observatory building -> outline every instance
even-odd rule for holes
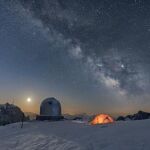
[[[61,114],[61,105],[59,101],[52,97],[53,98],[47,98],[44,100],[43,101],[41,104],[40,109],[40,115],[39,115],[35,118],[38,120],[59,120],[63,119],[63,116]]]

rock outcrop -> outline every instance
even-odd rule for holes
[[[4,125],[17,122],[20,122],[22,119],[27,120],[27,119],[24,114],[19,107],[16,106],[12,104],[7,103],[5,104],[1,104],[0,107],[0,125]]]

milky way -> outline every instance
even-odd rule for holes
[[[64,94],[73,103],[85,103],[86,106],[90,105],[91,109],[98,107],[95,111],[104,110],[110,112],[114,110],[116,111],[121,111],[121,107],[125,110],[131,106],[131,111],[137,109],[146,109],[145,105],[149,106],[150,70],[150,17],[150,2],[142,0],[126,0],[122,1],[112,0],[93,0],[95,1],[87,0],[86,1],[80,0],[14,0],[16,1],[1,2],[1,4],[7,3],[7,9],[20,19],[16,19],[20,21],[24,20],[21,25],[23,29],[18,32],[28,32],[27,29],[31,30],[31,39],[35,38],[39,44],[45,40],[47,45],[40,48],[32,49],[32,46],[26,46],[25,41],[23,44],[32,56],[30,61],[25,64],[33,66],[32,61],[36,60],[40,66],[37,72],[45,72],[45,70],[41,68],[45,65],[48,70],[43,74],[41,78],[51,83],[51,79],[53,81],[52,85],[56,85],[53,90],[57,93],[57,91],[62,91],[61,98]],[[22,58],[26,52],[26,49],[19,52],[14,52]],[[35,71],[32,71],[31,76],[35,76]],[[25,38],[28,33],[24,33]],[[113,108],[110,109],[111,105]]]

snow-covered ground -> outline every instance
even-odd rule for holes
[[[44,121],[46,122],[40,122],[36,121],[32,122],[26,122],[22,130],[20,127],[20,123],[17,123],[5,126],[0,126],[0,150],[150,150],[150,120],[141,120],[143,121],[116,122],[111,124],[103,125],[98,125],[92,126],[85,123],[79,122],[66,121],[50,122]]]

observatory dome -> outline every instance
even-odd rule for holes
[[[61,116],[61,105],[59,101],[52,97],[53,98],[47,98],[44,100],[43,101],[41,104],[40,109],[40,115],[47,116]]]
[[[41,104],[40,109],[40,115],[37,115],[36,119],[39,120],[60,120],[64,118],[61,114],[61,106],[60,102],[56,99],[52,97],[51,98],[47,98],[44,100],[43,101]]]

